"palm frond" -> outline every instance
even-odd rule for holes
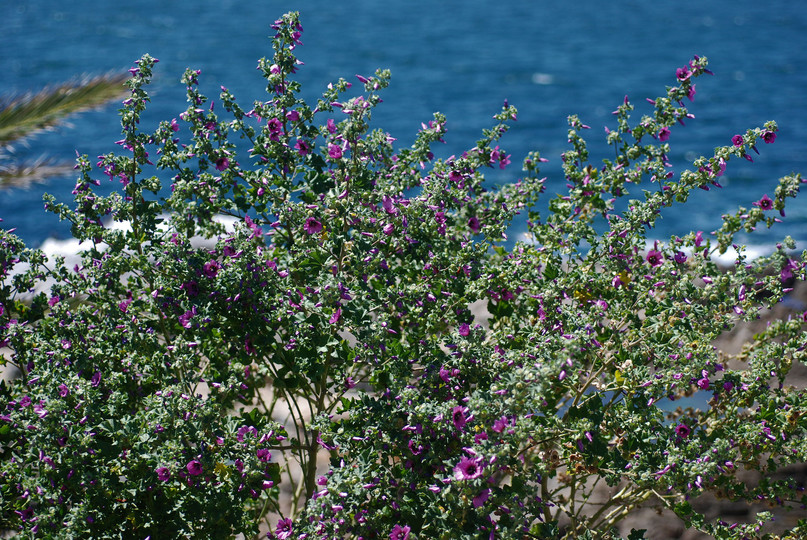
[[[43,182],[52,177],[57,176],[67,176],[74,170],[75,166],[70,163],[62,163],[41,159],[35,162],[23,164],[15,163],[6,164],[0,161],[0,190],[11,188],[27,188],[34,184]]]
[[[52,88],[47,88],[35,94],[28,94],[10,99],[0,104],[0,148],[7,146],[12,142],[30,136],[39,131],[51,128],[57,124],[65,117],[71,114],[100,106],[113,99],[124,97],[127,91],[123,84],[127,77],[124,73],[85,78],[76,82],[68,82]]]

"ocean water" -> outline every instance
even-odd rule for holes
[[[635,119],[652,110],[645,100],[663,94],[666,86],[675,84],[675,69],[696,55],[708,57],[715,77],[700,77],[691,111],[697,117],[674,130],[670,139],[674,171],[680,171],[693,159],[729,142],[733,135],[775,119],[781,127],[775,144],[762,146],[754,163],[731,161],[721,189],[696,193],[686,206],[670,209],[649,236],[661,239],[695,230],[708,232],[720,227],[720,215],[772,194],[779,176],[807,170],[807,10],[797,2],[737,0],[650,2],[635,0],[544,2],[465,0],[378,2],[374,0],[285,2],[132,0],[124,2],[38,0],[0,3],[0,94],[20,94],[87,74],[126,70],[145,52],[159,59],[144,125],[175,117],[186,107],[180,78],[186,66],[201,70],[201,88],[214,97],[223,84],[245,105],[263,97],[264,82],[255,68],[259,57],[271,55],[270,24],[285,11],[300,10],[304,31],[298,57],[305,63],[298,75],[306,97],[314,99],[328,82],[389,67],[393,80],[374,116],[374,126],[390,132],[400,146],[410,146],[418,127],[438,110],[448,116],[446,144],[437,150],[440,157],[458,154],[473,146],[505,99],[520,109],[518,120],[500,144],[512,157],[513,165],[504,171],[490,169],[491,184],[513,181],[520,175],[520,162],[529,150],[539,150],[549,161],[541,171],[547,178],[547,198],[565,189],[559,156],[566,147],[567,115],[576,114],[593,129],[587,134],[594,164],[610,154],[604,144],[604,126],[615,126],[611,113],[626,95],[636,104]],[[30,162],[44,156],[72,161],[77,153],[94,156],[117,149],[120,130],[115,104],[71,118],[71,126],[42,134],[15,149],[15,158]],[[42,193],[53,193],[60,201],[71,201],[74,174],[27,188],[0,191],[0,226],[14,229],[30,245],[69,237],[69,228],[42,210]],[[785,223],[740,239],[756,249],[768,249],[786,234],[795,237],[800,249],[807,248],[807,200],[796,199],[788,208]],[[105,180],[101,190],[117,188]]]

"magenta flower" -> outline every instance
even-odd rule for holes
[[[204,264],[203,268],[203,272],[205,276],[211,279],[216,278],[219,268],[221,268],[220,264],[216,260],[211,260]]]
[[[296,122],[300,120],[300,116],[299,112],[295,110],[292,110],[286,113],[286,119],[292,122]]]
[[[506,417],[501,417],[493,423],[492,430],[497,433],[501,433],[508,425],[509,423]]]
[[[776,138],[776,134],[772,131],[765,131],[762,135],[762,137],[766,144],[770,144],[775,142]]]
[[[291,537],[293,530],[293,521],[289,518],[285,518],[279,520],[275,530],[275,534],[279,540],[285,540]]]
[[[323,230],[323,226],[319,221],[312,217],[308,217],[306,220],[303,229],[309,234],[315,234],[320,232]]]
[[[687,258],[686,254],[685,253],[681,251],[677,251],[674,256],[674,261],[679,264],[682,264],[686,262]]]
[[[760,200],[751,204],[758,207],[762,210],[765,211],[773,209],[773,200],[769,198],[766,193]]]
[[[474,217],[470,217],[468,221],[468,226],[474,234],[478,234],[481,228],[481,224],[478,218]]]
[[[457,480],[470,480],[478,478],[482,475],[483,470],[481,457],[471,458],[467,457],[463,457],[454,469],[454,475]]]
[[[461,430],[463,429],[467,422],[466,414],[468,410],[467,407],[457,406],[452,409],[452,421],[456,429]]]
[[[685,424],[681,423],[676,426],[675,430],[676,436],[680,439],[685,439],[691,434],[691,429]]]
[[[720,159],[717,164],[716,164],[712,167],[712,171],[715,176],[719,177],[723,175],[725,172],[726,167],[726,163],[724,159],[720,157]]]
[[[458,330],[459,334],[462,336],[468,336],[470,333],[470,328],[468,324],[467,323],[463,323],[459,325]]]
[[[220,171],[224,171],[225,170],[229,167],[230,163],[227,157],[223,156],[224,157],[219,158],[216,162],[215,168]]]
[[[331,117],[327,122],[327,126],[326,126],[329,133],[331,134],[335,133],[337,128],[334,121]]]
[[[676,76],[679,81],[684,81],[690,78],[690,77],[692,73],[687,65],[686,67],[678,68],[676,71]]]
[[[341,158],[343,154],[341,147],[332,143],[329,143],[328,148],[328,155],[331,160],[336,160]]]
[[[304,156],[311,152],[311,146],[308,142],[304,140],[298,139],[294,147],[297,151],[299,155]]]
[[[403,526],[396,524],[393,528],[389,536],[390,540],[408,540],[411,529],[409,526]]]
[[[670,136],[670,131],[668,127],[663,127],[659,132],[658,137],[661,142],[664,142],[668,140]]]
[[[732,141],[733,145],[737,147],[741,147],[743,144],[744,140],[742,136],[740,135],[736,135],[732,137]]]
[[[486,488],[477,495],[472,499],[473,505],[476,508],[480,507],[486,502],[489,497],[491,493],[491,488]]]
[[[170,477],[170,470],[166,467],[160,467],[154,471],[158,474],[157,475],[159,481],[164,482],[168,481]]]
[[[329,319],[329,324],[334,324],[339,321],[342,312],[341,307],[338,307],[333,313]]]
[[[396,215],[398,212],[394,199],[386,195],[382,199],[382,205],[384,209],[387,214]]]
[[[187,464],[186,468],[189,474],[193,476],[199,476],[203,471],[201,463],[197,460],[192,460]]]
[[[61,397],[65,397],[70,393],[68,387],[64,384],[60,384],[58,388],[58,392],[60,396]]]
[[[267,126],[270,132],[270,139],[275,141],[279,140],[279,135],[282,129],[282,123],[278,118],[273,118],[268,121]]]
[[[663,261],[663,256],[661,252],[656,249],[651,249],[648,253],[646,257],[647,262],[653,267],[660,266]]]

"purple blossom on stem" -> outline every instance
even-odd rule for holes
[[[166,467],[160,467],[155,470],[159,481],[164,482],[168,481],[170,478],[170,470]]]
[[[407,524],[407,526],[403,526],[396,524],[393,528],[389,536],[390,540],[408,540],[411,529]]]
[[[661,265],[664,259],[662,253],[656,249],[655,245],[654,248],[649,251],[646,257],[647,262],[653,267],[656,267]]]
[[[675,427],[675,431],[676,435],[679,439],[685,439],[691,434],[691,430],[686,424],[680,423]]]
[[[312,217],[308,217],[306,220],[303,229],[309,234],[315,234],[321,232],[323,229],[322,223]]]
[[[486,502],[489,497],[491,493],[491,488],[486,488],[473,498],[472,501],[474,507],[477,508],[481,506]]]
[[[197,460],[192,460],[187,464],[186,468],[189,474],[193,476],[197,476],[203,473],[202,464]]]
[[[482,475],[483,468],[481,455],[475,458],[462,457],[459,463],[454,467],[454,475],[457,480],[470,480],[478,478]]]
[[[297,151],[299,155],[304,156],[311,152],[311,146],[306,140],[298,139],[294,147]]]
[[[225,156],[219,158],[216,162],[215,167],[217,170],[222,171],[226,170],[229,166],[230,164],[229,159]]]
[[[277,525],[275,529],[275,534],[277,538],[281,540],[285,540],[291,537],[293,530],[293,521],[289,518],[284,518],[279,520]]]
[[[468,221],[468,226],[474,234],[478,234],[481,228],[481,224],[478,218],[474,217],[470,217]]]
[[[456,429],[463,430],[467,422],[466,414],[468,411],[467,407],[457,406],[452,409],[452,421]]]
[[[744,140],[742,136],[740,135],[736,135],[732,137],[732,141],[733,145],[737,147],[741,147],[743,144]]]
[[[775,142],[776,138],[776,133],[772,131],[765,131],[762,135],[762,137],[766,144],[770,144]]]
[[[665,142],[669,139],[670,135],[670,131],[668,127],[662,127],[662,128],[659,132],[658,137],[661,142]]]
[[[771,199],[765,194],[760,200],[751,204],[758,207],[762,210],[765,211],[773,209],[773,200]]]
[[[338,160],[343,156],[343,152],[341,147],[333,143],[329,143],[328,148],[328,155],[331,160]]]

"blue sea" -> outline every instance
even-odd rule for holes
[[[518,120],[501,143],[514,162],[507,171],[490,170],[490,184],[517,180],[522,158],[533,149],[550,160],[541,171],[547,178],[547,199],[565,188],[559,155],[566,149],[567,115],[576,114],[593,129],[587,133],[594,163],[613,154],[604,144],[604,127],[616,125],[611,113],[626,95],[636,104],[635,119],[652,111],[645,99],[660,95],[675,82],[675,70],[696,55],[708,57],[714,76],[698,78],[696,99],[689,109],[697,117],[672,131],[673,170],[680,171],[695,158],[731,141],[731,136],[775,119],[780,129],[775,145],[762,145],[754,163],[734,159],[728,166],[722,189],[696,193],[685,207],[671,208],[648,236],[660,239],[694,230],[712,231],[720,226],[720,215],[772,194],[778,178],[807,168],[807,8],[798,1],[706,0],[697,1],[581,0],[564,2],[455,0],[269,2],[240,0],[25,1],[0,1],[0,94],[16,95],[89,74],[126,71],[145,52],[159,59],[144,126],[175,117],[187,107],[180,78],[186,66],[201,70],[201,88],[213,97],[224,84],[248,107],[254,100],[264,98],[264,82],[256,68],[258,58],[271,55],[270,24],[287,10],[301,12],[304,44],[295,51],[304,63],[298,74],[306,97],[314,100],[329,81],[389,68],[393,79],[373,117],[374,126],[388,131],[401,147],[410,145],[419,126],[439,110],[448,117],[446,144],[436,150],[442,158],[471,148],[506,99],[520,110]],[[71,118],[70,124],[15,146],[15,158],[26,163],[46,156],[72,162],[77,152],[93,157],[116,149],[120,131],[115,104]],[[15,230],[32,247],[50,238],[69,238],[69,227],[42,209],[42,194],[48,192],[69,203],[76,175],[70,174],[27,189],[0,190],[0,225]],[[764,251],[788,234],[797,240],[799,249],[807,248],[807,200],[795,199],[783,223],[740,240]],[[105,181],[102,190],[118,187]]]

